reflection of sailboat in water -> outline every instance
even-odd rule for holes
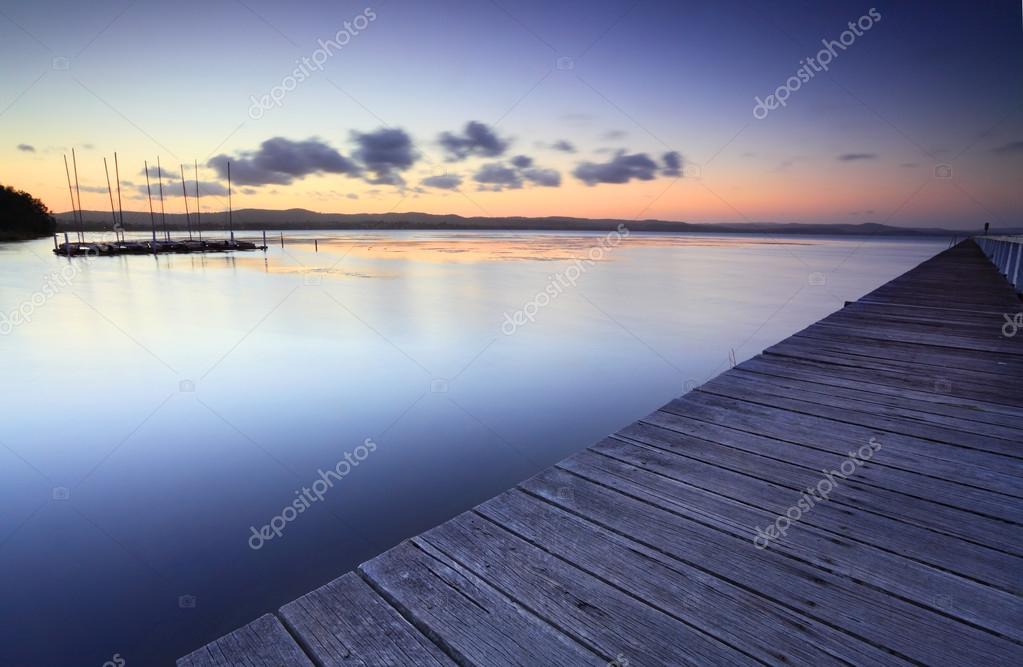
[[[196,230],[198,238],[194,238],[183,165],[180,166],[188,239],[172,240],[167,224],[163,198],[162,171],[158,157],[157,162],[158,190],[160,199],[163,239],[157,239],[155,212],[153,203],[148,161],[144,162],[151,226],[151,240],[127,241],[124,236],[123,208],[116,212],[106,157],[104,165],[113,222],[114,241],[101,240],[93,242],[86,242],[80,196],[75,197],[78,186],[77,167],[75,163],[75,183],[72,189],[71,176],[65,155],[64,159],[72,205],[72,216],[79,229],[77,242],[72,243],[64,231],[64,243],[59,243],[56,234],[54,238],[54,253],[68,257],[83,255],[156,254],[167,253],[193,253],[266,250],[265,240],[262,245],[249,241],[236,239],[233,226],[233,211],[230,163],[227,163],[228,193],[228,219],[229,237],[225,239],[203,239],[201,228],[201,208],[197,160],[195,164]],[[117,203],[121,207],[119,169],[115,152],[115,176],[117,184]],[[75,157],[72,149],[73,162]]]

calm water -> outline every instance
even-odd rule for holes
[[[0,246],[0,377],[4,424],[0,434],[0,665],[101,665],[117,654],[129,665],[163,664],[349,570],[404,538],[439,523],[639,417],[727,367],[730,350],[742,361],[944,249],[948,241],[635,235],[597,252],[604,234],[430,233],[324,233],[288,236],[286,248],[233,256],[152,256],[65,260],[52,256],[50,240]],[[347,472],[324,491],[320,469]],[[252,535],[274,520],[280,534],[265,540]],[[21,307],[31,321],[11,317]]]

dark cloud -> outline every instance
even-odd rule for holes
[[[532,168],[523,170],[522,174],[525,179],[540,186],[547,187],[558,187],[561,183],[561,174],[557,171],[553,169]]]
[[[657,163],[645,153],[629,154],[619,151],[610,161],[602,163],[586,162],[580,163],[573,172],[578,179],[591,186],[601,183],[610,183],[617,184],[628,183],[631,179],[644,180],[651,180],[655,178],[658,167]]]
[[[228,191],[226,186],[216,181],[199,181],[199,196],[226,196]],[[180,180],[164,180],[163,186],[164,199],[182,197],[182,188]],[[143,198],[148,197],[149,192],[145,184],[135,185],[129,182],[122,182],[122,185],[133,187]],[[194,180],[186,180],[185,185],[190,202],[194,200],[196,184]],[[158,201],[159,189],[155,182],[150,185],[154,202]],[[249,188],[243,188],[242,191],[248,194],[255,194],[255,189],[248,193]],[[234,176],[233,161],[232,163],[232,177]],[[105,186],[101,192],[106,193]]]
[[[473,177],[477,182],[495,187],[485,188],[498,191],[504,188],[515,189],[521,188],[523,183],[522,178],[518,170],[499,163],[490,163],[482,166]]]
[[[550,147],[555,150],[570,153],[576,152],[575,146],[570,142],[566,140],[558,140],[551,144]]]
[[[609,130],[602,135],[603,139],[608,140],[617,140],[625,138],[627,136],[627,132],[620,130]]]
[[[356,200],[359,198],[357,194],[351,193],[349,193],[345,196],[349,199]]]
[[[837,156],[837,160],[847,162],[851,161],[872,160],[877,159],[878,155],[874,153],[848,153]]]
[[[342,173],[354,176],[360,173],[358,165],[327,144],[315,138],[303,141],[293,141],[279,136],[263,142],[257,151],[244,153],[233,157],[221,154],[210,159],[206,164],[215,170],[221,179],[227,179],[227,164],[230,159],[232,182],[239,185],[258,186],[272,184],[288,184],[311,174],[324,173]]]
[[[438,141],[447,153],[447,160],[452,161],[462,160],[471,156],[494,157],[501,155],[505,152],[508,146],[508,141],[500,138],[492,129],[478,121],[469,121],[461,134],[454,134],[446,131],[440,135]]]
[[[665,166],[662,172],[663,176],[678,177],[682,176],[682,158],[680,153],[676,151],[671,151],[661,156]]]
[[[256,167],[269,171],[281,172],[296,177],[303,177],[316,172],[339,173],[354,173],[359,170],[353,162],[325,143],[315,139],[297,142],[280,137],[276,137],[263,142],[260,149],[253,157],[253,163]]]
[[[27,144],[17,144],[17,150],[25,152],[37,152],[34,146]]]
[[[155,183],[157,178],[160,177],[166,182],[176,178],[176,174],[170,172],[165,168],[159,167],[159,170],[157,166],[158,165],[148,164],[149,178]],[[146,169],[144,168],[137,173],[145,178],[146,173]]]
[[[422,185],[440,189],[457,189],[461,184],[462,178],[457,175],[441,174],[443,175],[436,175],[425,178],[421,181]]]
[[[1002,155],[1014,155],[1023,153],[1023,141],[1013,141],[997,147],[992,150],[995,154]]]
[[[376,177],[367,180],[374,184],[403,185],[404,181],[400,173],[413,165],[418,158],[409,135],[404,130],[397,128],[382,128],[374,132],[368,133],[353,132],[352,137],[357,146],[354,157],[360,161],[366,170],[372,172]]]
[[[909,169],[910,168],[915,168],[919,167],[919,163],[907,162],[905,163],[900,164],[900,167]]]
[[[228,192],[226,185],[216,181],[199,181],[198,185],[199,189],[200,195],[222,196],[226,196]],[[194,197],[195,195],[196,184],[193,179],[192,181],[186,181],[186,188],[189,196]]]
[[[480,190],[499,191],[506,188],[511,189],[517,189],[522,187],[525,181],[541,187],[558,187],[561,183],[561,175],[557,170],[534,167],[533,159],[524,155],[512,157],[510,165],[499,163],[491,163],[483,165],[472,178],[482,184]]]
[[[78,189],[85,192],[90,193],[94,193],[106,195],[108,194],[108,188],[105,186],[95,186],[81,185]]]

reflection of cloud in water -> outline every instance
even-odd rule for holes
[[[403,260],[440,263],[466,263],[508,261],[563,261],[584,257],[591,248],[599,246],[605,234],[525,234],[492,232],[488,233],[452,233],[433,235],[417,233],[406,236],[374,234],[348,234],[330,237],[317,236],[319,252],[373,260]],[[605,259],[613,259],[615,252],[648,247],[715,247],[730,248],[769,245],[805,245],[813,242],[804,240],[743,236],[730,237],[689,235],[669,235],[634,233],[621,241],[614,251],[605,253]],[[288,246],[300,246],[308,251],[313,244],[313,237],[288,237]]]

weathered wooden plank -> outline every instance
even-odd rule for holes
[[[887,410],[875,404],[866,404],[846,398],[830,398],[815,393],[811,393],[734,373],[718,377],[700,387],[698,391],[800,413],[951,445],[976,449],[999,455],[991,460],[996,469],[1019,476],[1023,473],[1023,450],[1018,443],[1019,432],[1006,432],[1006,438],[993,437],[975,432],[971,422],[947,418],[936,424],[928,423],[926,416],[922,419],[906,418],[905,411]]]
[[[878,316],[896,318],[903,321],[960,324],[994,328],[998,331],[1004,324],[1004,313],[999,311],[963,310],[944,308],[928,308],[909,303],[897,304],[881,304],[862,300],[848,303],[843,309],[836,312],[865,317]]]
[[[769,348],[774,353],[788,353],[794,356],[826,354],[850,361],[882,363],[891,371],[897,370],[909,373],[932,372],[943,372],[944,377],[987,388],[993,382],[1000,388],[1004,386],[1009,388],[1012,396],[1018,393],[1011,383],[1015,371],[1019,369],[1018,357],[991,352],[975,353],[964,350],[949,349],[948,353],[943,353],[933,346],[864,338],[818,328],[809,328]]]
[[[407,622],[353,571],[283,606],[280,611],[281,618],[317,663],[323,667],[420,666],[431,667],[455,666],[454,662],[433,643]]]
[[[715,379],[754,380],[785,395],[835,407],[846,407],[857,412],[893,418],[910,419],[955,431],[976,433],[999,439],[1013,444],[999,453],[1023,459],[1023,448],[1017,444],[1020,436],[1019,429],[977,419],[986,415],[975,411],[938,403],[919,400],[910,397],[867,391],[834,384],[830,385],[804,380],[793,374],[757,372],[747,365],[730,374],[719,376]]]
[[[791,444],[702,423],[659,410],[616,434],[646,444],[662,444],[683,448],[687,456],[718,466],[781,484],[798,480],[802,488],[818,482],[826,470],[835,470],[841,465],[842,457],[810,448],[795,448]],[[969,504],[958,498],[932,493],[927,480],[896,471],[882,470],[872,465],[865,465],[853,476],[843,481],[834,500],[883,516],[1010,553],[1020,554],[1019,525],[983,516],[955,505]]]
[[[875,374],[882,383],[921,391],[946,394],[967,399],[974,399],[1018,409],[1023,407],[1023,399],[1015,389],[1008,393],[992,386],[975,375],[966,377],[960,369],[932,366],[907,364],[894,360],[885,360],[817,349],[802,343],[796,344],[790,339],[764,351],[765,355],[783,357],[814,362],[819,364],[844,368],[840,373],[854,369],[860,377],[869,377]]]
[[[873,583],[926,607],[934,606],[934,590],[940,587],[978,605],[965,619],[979,626],[992,617],[997,618],[998,632],[1023,639],[1023,631],[1014,620],[1023,615],[1023,602],[1018,595],[1023,586],[1017,575],[1023,559],[876,516],[830,498],[826,501],[815,501],[785,539],[774,542],[772,548],[789,551],[802,560],[817,567]],[[806,487],[791,489],[738,475],[708,474],[706,465],[678,464],[675,453],[611,438],[596,447],[571,458],[572,471],[597,470],[621,476],[636,471],[629,479],[648,488],[671,491],[671,501],[713,516],[718,529],[748,538],[750,532],[736,527],[765,528],[796,505]],[[832,538],[836,535],[859,543],[837,549]],[[948,548],[946,553],[928,552]]]
[[[931,321],[974,324],[1001,327],[1004,323],[1004,312],[999,310],[961,309],[926,307],[911,303],[905,303],[893,304],[872,302],[865,299],[847,303],[841,312],[863,315],[878,314],[923,321]]]
[[[1003,496],[1019,497],[1023,490],[1020,480],[1016,475],[997,472],[996,455],[964,448],[957,448],[873,429],[820,418],[699,392],[692,392],[665,405],[663,410],[745,431],[848,456],[848,452],[864,446],[873,438],[883,443],[883,451],[873,458],[877,464],[933,478],[935,486],[941,483],[970,486],[991,497],[991,502],[1007,502]],[[993,516],[1023,522],[1023,515],[1013,511],[1009,517],[1002,512]]]
[[[520,605],[560,629],[610,662],[621,656],[637,664],[701,665],[710,664],[752,665],[758,663],[736,647],[728,645],[705,634],[543,550],[533,546],[474,513],[465,513],[413,539],[425,551],[430,546],[483,579]],[[662,641],[670,635],[672,642]]]
[[[858,665],[880,665],[899,664],[899,660],[890,654],[777,604],[753,591],[734,585],[713,575],[583,519],[517,489],[500,495],[476,508],[477,512],[526,540],[630,593],[657,608],[731,644],[745,647],[750,654],[766,663],[821,665],[837,660]],[[755,623],[735,621],[752,614],[756,619]]]
[[[284,665],[302,667],[313,667],[313,664],[280,623],[272,614],[266,614],[245,626],[178,660],[177,667],[280,667]]]
[[[933,333],[881,326],[852,325],[845,323],[821,321],[796,334],[800,339],[805,337],[840,342],[872,351],[887,350],[900,350],[916,353],[915,363],[940,363],[941,359],[947,357],[950,363],[965,363],[973,361],[978,365],[998,359],[1003,359],[1015,368],[1019,368],[1023,347],[1011,339],[1005,339],[998,330],[989,333],[988,340],[954,335],[950,333]],[[1002,366],[980,370],[996,374],[1007,374],[1008,368]]]
[[[486,582],[452,561],[442,561],[409,542],[405,542],[360,566],[360,571],[383,597],[457,662],[474,665],[518,665],[531,664],[606,665],[610,659],[588,649],[505,597]]]
[[[912,335],[908,342],[917,345],[927,345],[944,348],[961,348],[970,352],[983,351],[1005,352],[1016,355],[1023,346],[1015,339],[1004,336],[1001,329],[1005,319],[992,323],[956,323],[904,318],[891,315],[867,315],[848,312],[844,308],[816,322],[817,328],[824,329],[848,330],[851,335],[867,338],[877,338],[878,334],[885,335]],[[991,350],[989,346],[997,346],[1002,349]]]
[[[901,312],[883,311],[866,312],[846,307],[822,319],[818,323],[849,327],[850,329],[868,331],[875,327],[888,330],[934,334],[946,334],[965,339],[998,342],[1010,345],[1017,344],[1014,340],[1005,337],[1002,332],[1005,320],[992,315],[970,318],[926,318],[912,312],[907,314],[904,308]],[[942,341],[941,347],[949,347]]]
[[[858,474],[857,481],[877,487],[903,493],[965,510],[975,514],[1023,525],[1023,509],[999,494],[945,480],[918,474],[914,471],[885,465],[876,456],[872,462],[876,464]],[[823,446],[805,445],[751,430],[722,426],[719,422],[685,410],[686,404],[674,405],[668,404],[652,418],[648,417],[643,420],[722,444],[795,462],[809,467],[821,459],[818,454],[800,449],[779,450],[779,442],[798,445],[806,449],[831,454],[830,466],[841,465],[841,460],[848,457],[848,452],[860,447],[862,443],[843,448],[830,441]],[[660,413],[673,414],[682,420],[672,427]],[[878,442],[884,443],[882,436],[878,436]]]
[[[894,282],[884,286],[864,297],[871,301],[908,302],[931,307],[939,307],[943,305],[967,310],[977,308],[993,311],[1011,308],[1019,304],[1010,294],[993,294],[990,286],[978,285],[971,293],[960,296],[948,294],[945,289],[951,283],[951,279],[947,279],[944,288],[941,284],[941,280],[937,279],[933,283],[911,286]]]
[[[917,307],[936,310],[941,309],[968,312],[980,312],[1000,315],[1013,305],[1011,301],[1003,301],[999,300],[992,304],[981,303],[967,299],[947,299],[935,298],[931,295],[919,292],[901,292],[892,291],[885,294],[868,294],[857,301],[866,304],[902,307]],[[987,286],[979,286],[975,289],[979,293],[991,288]]]
[[[886,404],[900,404],[904,401],[919,404],[919,409],[976,421],[986,421],[1016,430],[1023,421],[1023,408],[1004,405],[961,396],[938,390],[933,379],[925,387],[914,388],[917,382],[900,382],[903,376],[897,374],[886,376],[851,367],[839,366],[800,359],[770,355],[756,357],[741,363],[735,368],[766,375],[798,379],[831,388],[837,387],[884,397]]]
[[[1023,659],[1023,647],[939,615],[767,549],[758,551],[749,540],[742,540],[656,506],[659,499],[634,484],[627,495],[563,471],[551,470],[522,483],[523,489],[608,528],[740,586],[744,586],[804,614],[830,624],[866,642],[883,647],[907,659],[928,663],[943,663],[953,654],[967,664],[984,664],[995,661]],[[628,480],[607,476],[608,485],[629,484]],[[735,622],[750,622],[748,618],[737,618]]]

